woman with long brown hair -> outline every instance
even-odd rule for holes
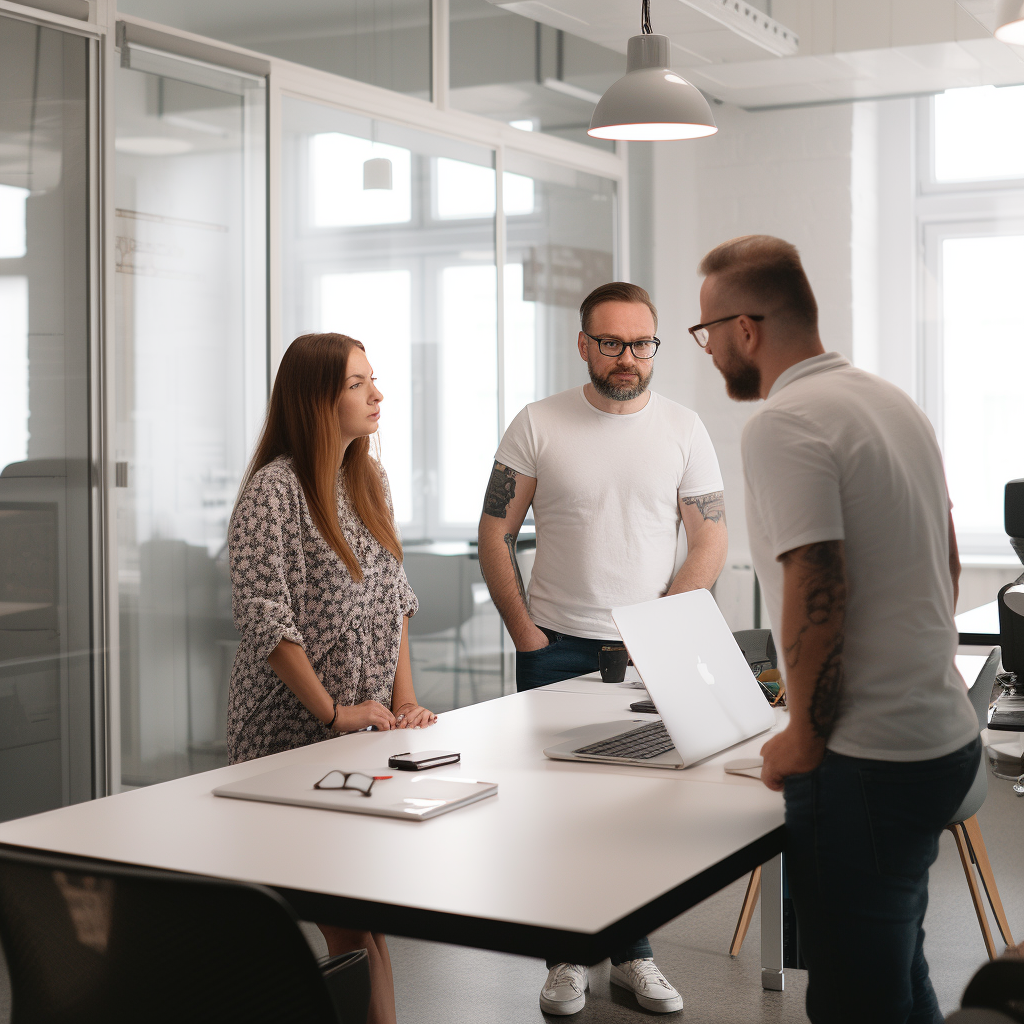
[[[285,351],[275,381],[263,430],[249,466],[230,522],[229,543],[234,619],[242,638],[232,668],[228,704],[228,753],[234,763],[323,740],[337,734],[363,729],[422,728],[435,722],[437,717],[417,703],[413,689],[407,620],[419,607],[402,568],[402,553],[385,473],[370,453],[369,435],[377,431],[381,400],[362,343],[338,333],[299,336]],[[385,1022],[396,1019],[390,963],[383,936],[322,926],[331,954],[367,947],[373,986],[370,1022]]]

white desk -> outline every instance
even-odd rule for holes
[[[570,730],[585,724],[635,716],[627,707],[642,692],[608,685],[602,693],[572,693],[550,688],[517,694],[443,714],[431,730],[357,734],[142,789],[0,824],[0,843],[265,884],[277,889],[304,918],[414,937],[592,964],[620,945],[663,924],[758,865],[772,860],[782,850],[783,799],[754,780],[724,775],[720,762],[745,753],[740,747],[684,772],[548,761],[541,752]],[[410,822],[213,797],[213,787],[294,762],[316,762],[339,768],[382,767],[393,752],[436,748],[460,750],[462,765],[438,770],[499,782],[499,796],[429,821]],[[781,987],[781,928],[766,927],[769,987]],[[764,887],[771,898],[774,873],[768,869]],[[745,745],[756,751],[764,737]]]

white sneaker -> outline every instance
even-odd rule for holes
[[[585,993],[589,985],[589,976],[586,966],[564,963],[560,963],[551,968],[540,994],[540,1007],[544,1012],[555,1015],[572,1015],[583,1009],[586,997]]]
[[[657,967],[652,958],[644,958],[611,965],[611,982],[632,991],[641,1007],[655,1012],[667,1013],[683,1009],[683,999],[676,989],[671,985]]]

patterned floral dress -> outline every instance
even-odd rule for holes
[[[345,566],[316,529],[289,457],[279,457],[257,472],[239,500],[228,532],[234,620],[242,639],[233,663],[229,686],[227,740],[231,764],[328,739],[334,734],[307,710],[269,666],[267,658],[282,638],[301,645],[332,700],[350,706],[372,698],[390,708],[404,616],[413,615],[419,606],[400,562],[373,537],[351,506],[341,477],[338,488],[338,512],[342,531],[365,575],[361,582],[354,582]],[[385,478],[385,490],[390,508],[391,501]]]

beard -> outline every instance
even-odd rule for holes
[[[761,371],[754,363],[744,360],[730,347],[728,351],[728,362],[724,365],[715,364],[724,379],[728,396],[737,401],[753,401],[761,399]]]
[[[588,369],[591,381],[596,391],[603,396],[616,401],[625,402],[637,398],[647,390],[653,376],[653,367],[644,375],[641,369],[637,369],[633,382],[618,382],[612,379],[613,374],[621,371],[614,368],[605,376],[599,375],[595,370],[592,362],[588,358]]]

